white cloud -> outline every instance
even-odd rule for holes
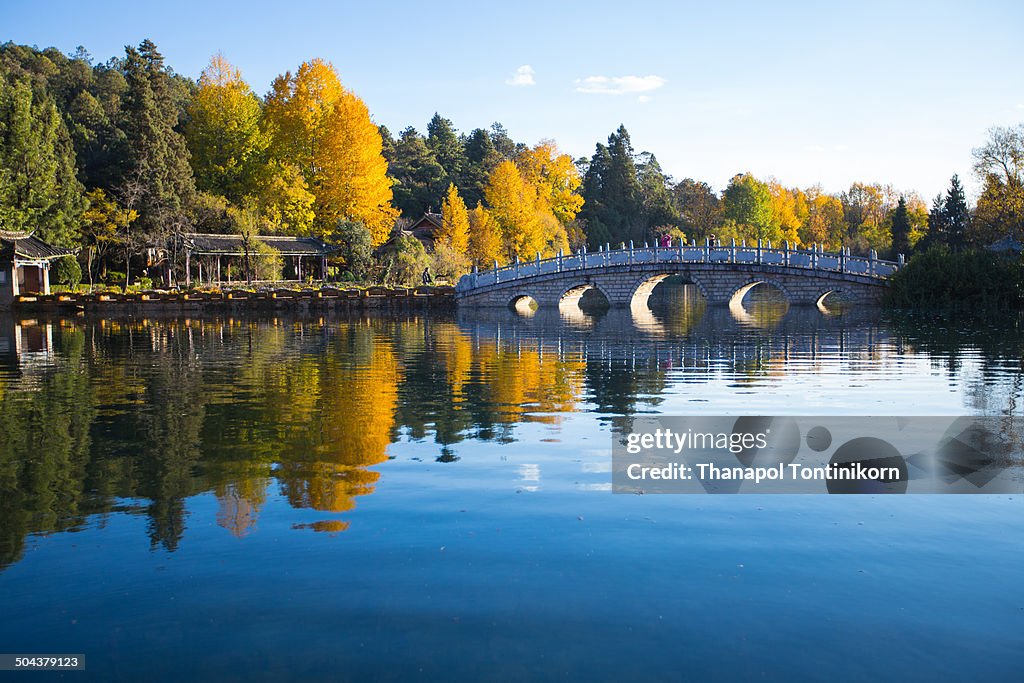
[[[647,95],[641,95],[636,99],[640,103],[646,103],[650,101],[651,97]]]
[[[1019,103],[1014,107],[1017,109],[1024,109],[1024,103]]]
[[[505,84],[512,86],[531,86],[535,85],[535,81],[534,77],[535,73],[534,69],[529,65],[522,65],[516,69],[515,73],[510,78],[506,79]]]
[[[805,147],[805,151],[816,153],[823,153],[831,151],[834,152],[844,152],[849,151],[849,145],[845,144],[834,144],[827,147],[823,145],[813,145]]]
[[[630,76],[613,77],[605,76],[590,76],[586,78],[576,80],[576,91],[581,93],[618,95],[650,92],[658,89],[665,85],[666,79],[656,75],[636,76]]]

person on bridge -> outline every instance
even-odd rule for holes
[[[422,282],[424,286],[428,286],[432,284],[433,278],[429,268],[429,266],[426,266],[422,274]]]
[[[660,246],[664,248],[671,247],[671,236],[667,233],[663,233],[660,238]]]

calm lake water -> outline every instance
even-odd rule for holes
[[[1020,415],[1024,409],[1021,320],[986,322],[898,316],[854,308],[828,315],[764,300],[736,310],[706,308],[683,289],[654,303],[655,311],[598,314],[497,311],[421,317],[21,321],[0,319],[0,652],[85,653],[87,672],[64,674],[74,680],[524,680],[529,679],[1020,680],[1024,657],[1024,519],[1021,496],[785,496],[617,495],[610,493],[611,418],[639,414]]]

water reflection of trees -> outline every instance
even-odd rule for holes
[[[911,348],[928,354],[935,364],[968,378],[971,405],[984,412],[1019,411],[1022,371],[1018,327],[975,326],[970,334],[949,334],[949,325],[880,322],[871,315],[826,317],[813,310],[791,308],[769,324],[748,324],[726,309],[696,304],[644,312],[611,310],[580,323],[543,309],[528,319],[500,310],[447,318],[262,320],[58,321],[53,326],[52,355],[45,364],[0,358],[0,567],[20,558],[27,534],[68,530],[83,523],[88,515],[122,512],[145,515],[151,545],[169,550],[177,549],[186,530],[187,498],[208,491],[218,498],[217,523],[239,538],[253,531],[272,491],[309,514],[298,527],[331,532],[347,529],[346,513],[376,487],[389,445],[399,439],[434,440],[440,462],[458,461],[463,440],[511,441],[525,422],[557,427],[562,415],[579,409],[627,416],[656,408],[669,391],[699,394],[701,384],[720,378],[753,386],[785,373],[816,372],[839,353],[852,371],[883,368]]]
[[[950,379],[960,377],[965,385],[965,394],[970,408],[982,414],[1020,415],[1024,393],[1024,313],[1004,311],[990,311],[982,314],[970,315],[939,312],[896,312],[889,315],[886,321],[896,336],[901,349],[906,352],[927,354],[934,368],[943,371]]]

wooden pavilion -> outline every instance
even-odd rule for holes
[[[68,255],[74,255],[74,251],[53,246],[33,236],[32,232],[0,230],[0,309],[9,308],[16,297],[22,294],[50,294],[49,270],[53,261]]]
[[[247,242],[241,234],[226,234],[186,233],[181,236],[181,245],[185,255],[185,273],[187,282],[192,282],[193,263],[197,266],[199,281],[204,280],[203,261],[207,262],[206,280],[223,283],[223,267],[233,261],[237,263],[245,259],[246,255],[255,256],[253,241]],[[261,242],[279,253],[290,270],[291,277],[285,278],[301,281],[308,275],[316,279],[327,279],[327,257],[341,248],[313,237],[302,237],[265,235],[255,237],[254,241]]]

